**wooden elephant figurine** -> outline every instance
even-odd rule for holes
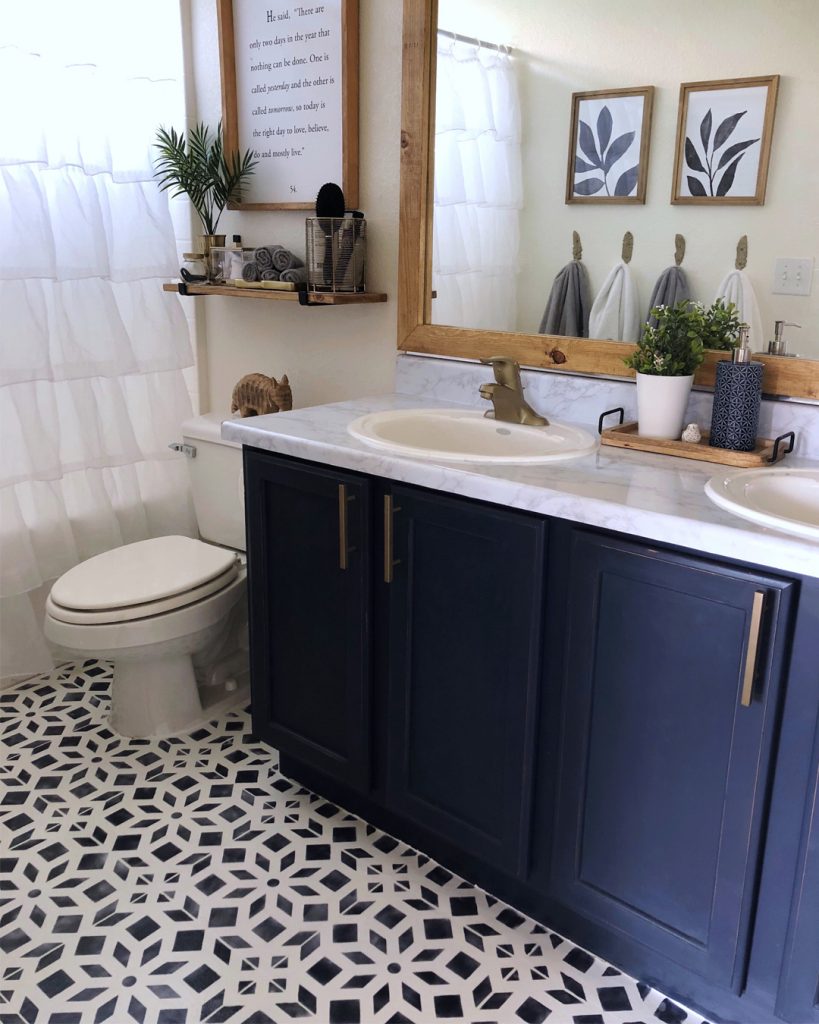
[[[261,373],[251,373],[240,379],[233,389],[231,404],[231,413],[239,412],[242,417],[269,414],[292,409],[292,394],[287,375],[283,376],[280,381]]]

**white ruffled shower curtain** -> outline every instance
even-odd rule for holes
[[[520,237],[519,218],[523,202],[521,151],[521,116],[515,62],[511,54],[486,45],[478,46],[438,33],[437,59],[432,288],[438,294],[432,301],[432,323],[507,331],[516,330],[518,254]]]
[[[184,461],[166,449],[192,408],[182,370],[193,363],[188,329],[179,302],[161,291],[162,282],[176,273],[176,247],[166,194],[158,192],[151,170],[151,143],[157,124],[170,122],[180,106],[180,79],[157,74],[155,53],[144,52],[145,73],[137,74],[140,38],[147,42],[146,18],[153,33],[179,29],[177,4],[163,0],[127,6],[86,0],[81,4],[33,4],[42,20],[43,46],[31,45],[36,24],[23,24],[14,45],[0,45],[0,79],[4,98],[0,113],[0,679],[47,671],[53,664],[42,633],[42,606],[52,581],[77,562],[106,549],[153,535],[195,532]]]

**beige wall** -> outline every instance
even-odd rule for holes
[[[623,232],[630,229],[636,239],[632,267],[639,281],[641,299],[646,305],[658,273],[673,261],[675,232],[687,239],[685,267],[695,297],[710,302],[721,279],[733,266],[737,238],[749,235],[748,269],[758,298],[766,335],[775,319],[796,320],[805,329],[788,333],[795,348],[819,358],[819,276],[815,275],[812,295],[807,298],[772,295],[774,257],[816,257],[819,246],[819,133],[816,128],[819,99],[819,5],[816,0],[696,0],[676,4],[642,0],[612,4],[610,0],[558,1],[549,5],[548,17],[532,17],[538,6],[527,0],[440,0],[442,27],[513,46],[520,61],[524,144],[525,209],[522,214],[521,274],[519,280],[519,329],[536,331],[554,275],[571,257],[571,230],[579,230],[594,293],[619,257]],[[766,203],[762,206],[672,207],[670,200],[680,82],[781,74]],[[565,205],[564,200],[571,92],[641,85],[656,86],[646,206]]]
[[[277,376],[288,373],[297,407],[388,391],[393,389],[396,331],[401,59],[401,0],[360,0],[360,206],[368,220],[369,259],[368,288],[389,293],[388,303],[347,307],[303,308],[296,304],[213,297],[198,300],[205,341],[199,345],[201,410],[227,412],[233,385],[245,373],[259,371]],[[194,116],[215,125],[221,115],[218,45],[215,0],[189,0],[195,103]],[[280,243],[304,254],[304,211],[234,213],[227,211],[219,225],[226,234],[241,233],[245,244]]]

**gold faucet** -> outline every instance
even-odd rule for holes
[[[535,412],[524,398],[519,365],[516,361],[503,357],[494,357],[480,360],[483,364],[492,365],[496,383],[486,383],[481,385],[479,391],[482,398],[492,401],[495,419],[499,421],[536,426],[549,426],[549,420]]]

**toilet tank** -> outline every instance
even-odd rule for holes
[[[193,500],[200,536],[203,540],[242,551],[246,548],[245,532],[242,445],[221,440],[221,422],[229,417],[222,414],[211,413],[190,419],[182,424],[183,443],[195,449],[195,455],[187,459]]]

